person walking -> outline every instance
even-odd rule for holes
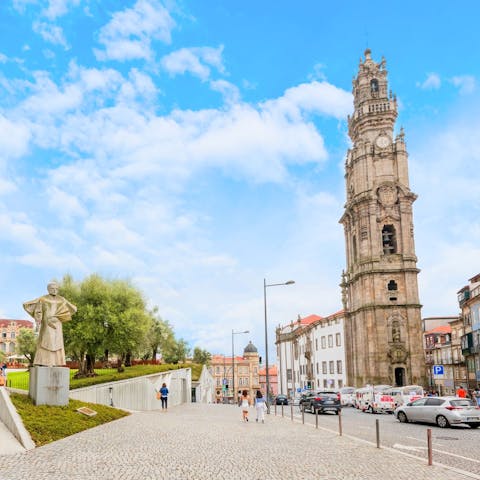
[[[473,391],[472,395],[472,399],[480,408],[480,386],[476,386],[478,387]]]
[[[162,406],[162,410],[167,410],[168,397],[169,391],[166,385],[166,383],[163,383],[161,388],[160,390],[161,402]]]
[[[250,398],[247,390],[243,390],[242,393],[241,400],[241,404],[243,420],[247,423],[249,421],[248,417],[250,404]]]
[[[262,423],[264,423],[264,417],[266,406],[265,399],[262,394],[260,390],[257,390],[255,399],[256,417],[256,422],[259,422],[260,419]]]
[[[456,393],[458,398],[466,398],[467,394],[467,391],[462,387],[464,386],[460,386],[457,391]]]

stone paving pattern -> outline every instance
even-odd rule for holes
[[[83,432],[28,452],[0,456],[0,480],[147,480],[151,479],[202,480],[242,478],[267,480],[294,479],[323,479],[327,480],[350,479],[384,480],[389,477],[398,480],[449,480],[467,478],[438,466],[426,466],[426,460],[418,460],[328,432],[270,415],[263,424],[255,422],[253,408],[248,423],[242,422],[240,408],[230,405],[186,404],[167,411],[135,412],[130,416]]]

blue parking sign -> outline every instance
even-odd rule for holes
[[[443,375],[444,373],[444,366],[442,365],[434,365],[433,368],[433,374],[436,375]]]

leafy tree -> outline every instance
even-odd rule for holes
[[[190,352],[190,349],[187,342],[182,339],[177,340],[179,341],[175,341],[166,345],[162,351],[162,355],[164,360],[168,363],[176,364],[182,362],[184,363]]]
[[[194,349],[193,356],[193,362],[196,363],[200,364],[209,365],[211,361],[211,353],[206,350],[199,347],[195,347]]]
[[[154,309],[150,312],[151,322],[150,330],[148,334],[148,341],[151,352],[152,359],[156,358],[157,353],[163,352],[162,355],[168,349],[168,345],[175,343],[175,338],[173,330],[171,326],[167,320],[163,320],[158,314],[158,307],[154,307]]]
[[[118,356],[120,364],[124,362],[128,355],[136,354],[146,342],[146,336],[151,324],[151,320],[145,309],[145,304],[142,294],[128,282],[119,280],[111,281],[104,279],[95,274],[86,278],[80,283],[75,283],[70,276],[65,276],[60,287],[60,294],[76,305],[78,310],[70,322],[64,323],[64,331],[66,352],[79,362],[79,369],[78,376],[94,375],[95,359],[102,355],[106,355],[110,352]]]
[[[16,338],[16,352],[18,355],[22,355],[26,357],[29,363],[29,367],[33,366],[33,362],[36,349],[36,340],[35,335],[32,329],[28,328],[20,328],[20,329]]]

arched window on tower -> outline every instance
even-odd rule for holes
[[[371,93],[378,93],[379,89],[378,79],[372,79],[370,83],[371,91]]]
[[[396,236],[395,229],[393,225],[384,225],[382,232],[382,238],[383,252],[385,255],[397,253]]]
[[[356,235],[353,235],[352,239],[353,251],[353,261],[356,262],[357,260],[357,250]]]

